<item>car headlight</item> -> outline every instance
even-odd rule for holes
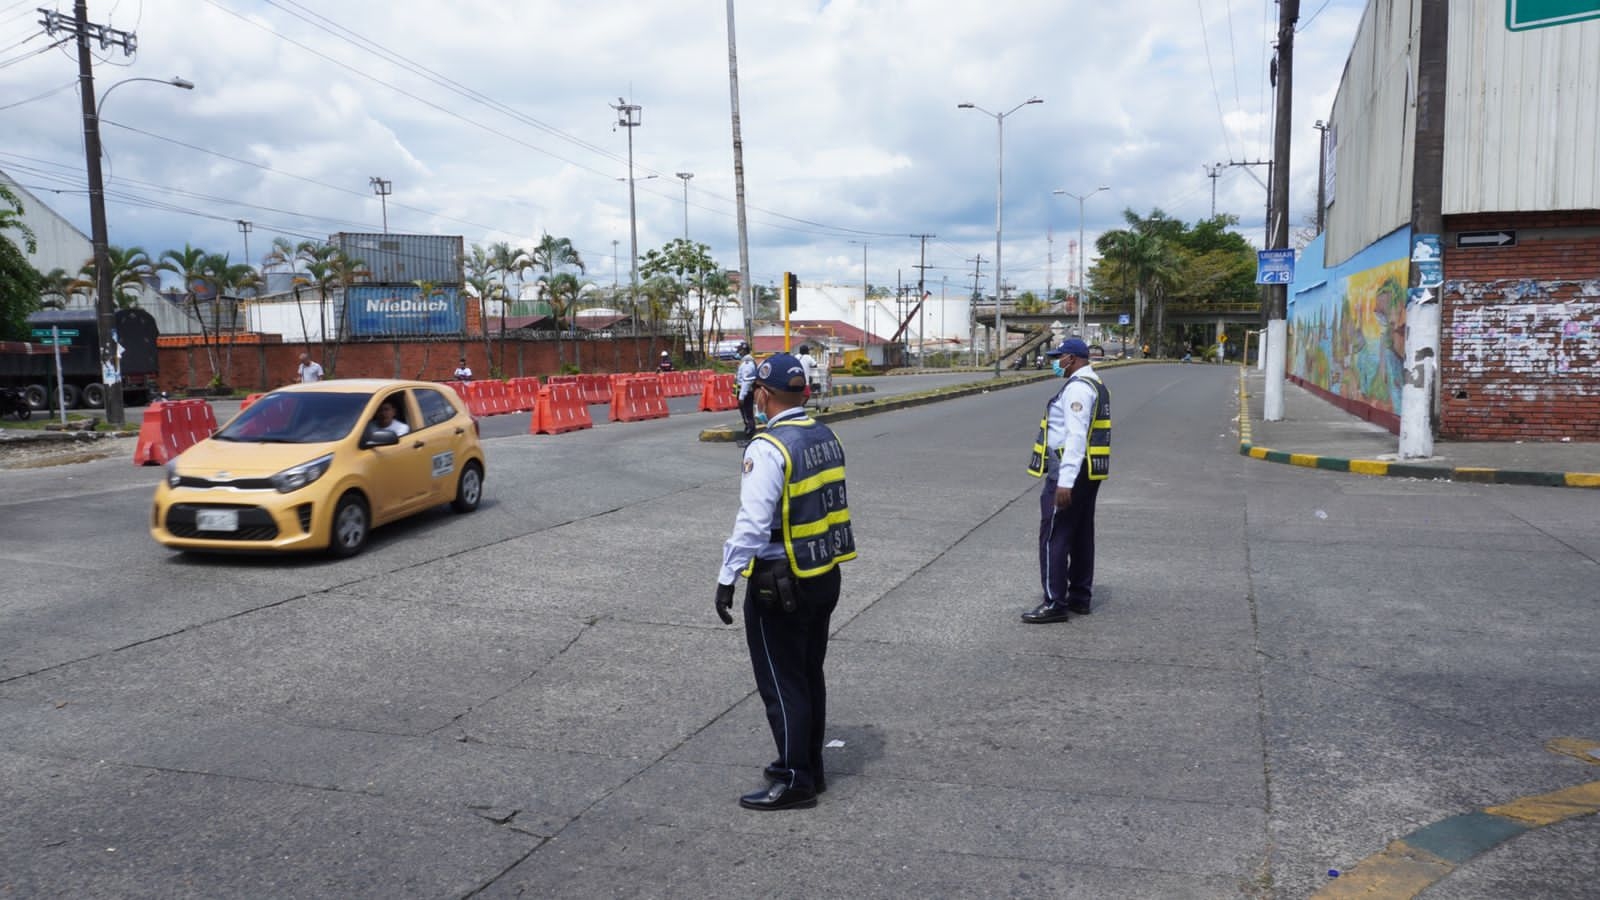
[[[333,454],[328,454],[308,462],[286,469],[271,476],[270,481],[279,492],[289,493],[309,485],[326,473],[333,460]]]
[[[175,488],[179,486],[181,479],[176,466],[176,460],[174,459],[165,464],[165,478],[166,482],[170,488]]]

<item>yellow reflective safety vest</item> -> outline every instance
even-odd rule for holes
[[[844,451],[833,431],[809,417],[778,420],[754,439],[768,441],[779,449],[784,459],[785,480],[777,524],[772,530],[769,541],[783,544],[793,573],[800,578],[818,577],[857,555],[847,503]],[[744,571],[747,577],[753,569],[753,564]]]
[[[1111,420],[1109,391],[1098,378],[1087,375],[1074,375],[1067,382],[1078,381],[1093,386],[1096,392],[1096,398],[1086,444],[1086,455],[1087,477],[1091,480],[1104,480],[1109,476]],[[1041,421],[1028,466],[1028,473],[1038,477],[1044,476],[1049,469],[1047,451],[1049,404]],[[1055,452],[1059,460],[1063,448],[1056,448]],[[1054,403],[1057,397],[1052,397],[1050,403]]]

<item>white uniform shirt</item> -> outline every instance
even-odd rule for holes
[[[742,402],[751,391],[756,377],[756,364],[752,355],[746,354],[741,360],[736,373],[736,379],[738,386],[738,397]]]
[[[816,384],[818,381],[818,362],[810,352],[799,355],[798,359],[804,369],[806,379],[808,384]]]
[[[1047,453],[1053,457],[1056,450],[1060,449],[1057,487],[1071,489],[1087,452],[1087,442],[1098,394],[1093,385],[1073,379],[1079,378],[1100,379],[1091,366],[1085,365],[1072,376],[1048,405],[1046,441]]]
[[[473,378],[473,373],[470,367],[463,365],[454,370],[453,377],[459,381],[469,381]]]
[[[409,433],[410,429],[406,423],[398,419],[393,419],[388,426],[382,426],[383,430],[388,430],[393,432],[397,437],[404,436]]]
[[[310,361],[299,365],[298,370],[301,383],[315,383],[321,381],[325,370],[316,361]]]
[[[739,509],[731,536],[725,543],[723,561],[718,577],[718,584],[733,584],[752,557],[775,560],[787,558],[787,553],[782,543],[772,543],[771,536],[773,529],[780,526],[781,497],[785,486],[784,455],[769,440],[754,440],[745,448]],[[805,416],[803,408],[792,407],[773,417],[769,424]]]

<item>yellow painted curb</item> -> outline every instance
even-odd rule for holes
[[[1430,853],[1411,847],[1403,840],[1396,840],[1379,853],[1364,860],[1354,868],[1342,874],[1310,896],[1327,900],[1334,898],[1407,898],[1413,897],[1454,870],[1453,864]]]
[[[1389,463],[1383,461],[1352,459],[1350,463],[1349,471],[1359,474],[1377,476],[1383,476],[1388,474]]]
[[[1600,473],[1566,473],[1565,478],[1566,484],[1571,487],[1600,488]]]
[[[1540,827],[1569,819],[1593,814],[1600,810],[1600,780],[1545,794],[1521,798],[1499,806],[1485,808],[1484,812],[1523,823],[1531,827]]]

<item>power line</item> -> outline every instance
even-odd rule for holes
[[[32,97],[23,100],[0,106],[0,110],[4,110],[27,104],[53,95],[65,90],[72,88],[76,85],[76,80],[65,83],[58,87]]]
[[[1200,30],[1203,42],[1211,85],[1218,115],[1219,126],[1224,140],[1225,147],[1232,156],[1231,143],[1227,130],[1226,122],[1215,77],[1203,7],[1203,0],[1196,0],[1201,26]]]
[[[1325,0],[1299,27],[1294,30],[1298,33],[1305,31],[1323,10],[1330,4],[1331,0]]]

